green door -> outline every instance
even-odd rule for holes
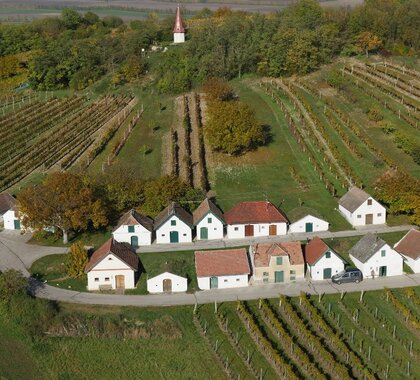
[[[313,232],[313,223],[306,223],[305,226],[305,232]]]
[[[204,240],[208,239],[208,228],[206,227],[201,227],[200,230],[200,239]]]
[[[218,278],[216,277],[211,277],[210,280],[210,289],[217,289],[218,287]]]
[[[284,282],[284,271],[276,271],[275,274],[275,282],[278,283]]]
[[[138,243],[138,236],[132,236],[131,239],[131,246],[134,248],[138,248],[139,244]]]
[[[383,266],[379,267],[379,276],[386,276],[387,274],[387,266]]]
[[[14,229],[16,230],[20,230],[21,228],[20,224],[20,220],[14,220]]]
[[[170,243],[178,243],[179,241],[179,235],[178,231],[171,231],[170,234]]]
[[[331,268],[325,268],[323,271],[323,278],[326,279],[330,279],[332,274],[332,272]]]

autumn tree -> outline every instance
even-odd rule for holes
[[[225,101],[232,100],[234,96],[233,88],[225,81],[221,79],[216,78],[212,78],[208,80],[203,84],[203,90],[208,100],[213,101],[217,100],[220,101]]]
[[[91,224],[95,229],[106,225],[108,221],[105,208],[101,200],[95,196],[92,186],[80,175],[67,172],[55,172],[48,175],[40,185],[27,188],[20,193],[18,197],[18,202],[20,206],[20,211],[23,217],[22,220],[24,226],[39,229],[47,227],[54,227],[61,231],[63,235],[63,242],[67,244],[69,231],[86,230]]]
[[[361,32],[356,38],[356,45],[358,49],[362,52],[363,52],[368,56],[370,51],[373,51],[379,49],[382,45],[382,41],[374,34],[370,32]]]
[[[85,276],[84,270],[88,262],[88,258],[87,253],[82,242],[80,241],[75,243],[70,247],[70,251],[68,255],[67,263],[66,267],[67,269],[67,273],[70,277],[77,278]]]

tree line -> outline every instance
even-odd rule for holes
[[[159,55],[158,59],[148,59],[149,49],[152,45],[167,46],[171,43],[174,17],[159,19],[153,12],[144,20],[137,20],[126,23],[116,16],[107,16],[102,19],[92,12],[82,14],[70,9],[63,10],[61,17],[49,18],[18,25],[0,25],[0,56],[33,51],[29,64],[30,82],[35,89],[46,90],[70,87],[81,90],[106,74],[111,74],[115,85],[136,79],[150,70],[153,74],[161,91],[176,93],[188,90],[199,83],[213,77],[229,79],[251,73],[267,76],[278,76],[309,73],[339,55],[348,56],[382,50],[386,54],[417,54],[420,47],[420,3],[416,0],[366,0],[361,6],[336,8],[332,7],[322,8],[316,0],[300,0],[294,5],[272,14],[254,14],[222,8],[214,12],[205,9],[187,21],[187,42],[153,54]]]

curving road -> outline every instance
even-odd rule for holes
[[[274,298],[281,294],[292,296],[299,295],[301,291],[312,294],[318,294],[381,289],[385,287],[394,288],[420,285],[420,274],[413,274],[385,278],[367,279],[359,284],[344,284],[339,286],[327,281],[301,281],[291,284],[271,284],[252,286],[246,288],[226,289],[202,291],[191,293],[152,295],[120,295],[77,292],[50,286],[31,279],[31,287],[33,292],[37,297],[64,302],[101,305],[140,306],[160,306],[189,305],[240,300],[249,300],[263,298]],[[31,235],[20,235],[13,231],[1,231],[0,236],[0,271],[11,269],[20,270],[25,276],[30,277],[28,269],[34,261],[44,256],[68,252],[68,248],[45,247],[26,243]],[[171,250],[217,248],[238,245],[245,245],[253,242],[301,239],[305,239],[314,235],[308,234],[297,235],[265,239],[243,239],[233,242],[227,240],[212,242],[185,244],[174,247],[170,246]],[[353,230],[349,231],[318,233],[321,237],[342,237],[362,235],[369,231],[373,231],[381,233],[387,232],[404,231],[413,227],[411,226],[402,226],[394,227],[380,226],[373,229]],[[167,251],[169,246],[163,245],[147,247],[149,251]]]

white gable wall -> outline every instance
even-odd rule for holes
[[[139,224],[134,226],[134,232],[128,232],[129,225],[122,225],[117,229],[113,233],[113,238],[117,241],[122,243],[125,242],[131,244],[131,236],[138,236],[138,245],[151,245],[152,239],[152,233],[143,226]]]
[[[218,279],[218,289],[246,287],[248,286],[248,274],[244,274],[240,275],[218,276],[216,276]],[[210,289],[210,277],[197,277],[198,287],[203,290],[207,290]]]
[[[386,224],[386,210],[380,203],[370,197],[352,213],[344,208],[343,206],[339,205],[339,210],[350,223],[354,226],[366,226],[366,214],[373,214],[373,224]],[[372,204],[368,205],[368,200],[372,200]]]
[[[163,293],[163,281],[167,279],[171,280],[172,286],[172,292],[186,292],[188,284],[187,278],[182,277],[168,272],[166,272],[154,277],[147,280],[147,289],[149,293]]]
[[[254,226],[254,237],[269,236],[269,225],[277,225],[277,232],[276,236],[285,235],[287,234],[287,223],[262,223],[260,224],[250,224]],[[227,235],[228,239],[232,239],[245,238],[245,224],[235,224],[227,226]]]
[[[185,41],[185,33],[173,33],[174,35],[174,43],[184,43]]]
[[[208,240],[215,239],[223,239],[224,235],[224,228],[223,224],[214,214],[210,213],[209,213],[197,224],[196,229],[197,240],[201,240],[200,233],[201,228],[207,228],[208,232]],[[209,218],[211,218],[211,222],[209,222]]]
[[[4,228],[10,230],[15,230],[15,221],[18,221],[19,219],[16,215],[14,210],[8,210],[3,216]]]
[[[302,233],[306,232],[306,223],[312,223],[313,228],[313,232],[324,231],[328,231],[329,225],[329,223],[319,218],[317,218],[311,215],[307,215],[301,219],[291,224],[290,223],[289,232],[292,233]]]
[[[169,219],[156,230],[156,243],[161,244],[166,244],[170,243],[170,231],[178,231],[179,243],[185,243],[192,242],[192,232],[191,228],[177,217],[174,215]],[[173,226],[171,225],[171,221],[175,221],[177,225]]]
[[[412,269],[414,273],[420,273],[420,257],[415,260],[410,257],[403,255],[402,255],[404,259],[408,266]]]
[[[371,274],[372,268],[375,273],[375,277],[379,276],[380,266],[387,266],[387,276],[402,275],[403,273],[403,259],[401,255],[395,251],[387,244],[386,244],[368,260],[364,263],[363,263],[353,256],[351,254],[349,255],[351,259],[357,267],[358,269],[362,271],[364,278],[371,278]],[[381,251],[385,249],[385,256],[382,256]]]
[[[326,258],[326,253],[312,266],[307,263],[307,267],[311,276],[312,280],[324,280],[324,269],[331,268],[331,275],[334,275],[344,270],[345,265],[342,259],[333,251],[329,250],[331,253],[331,258]]]

